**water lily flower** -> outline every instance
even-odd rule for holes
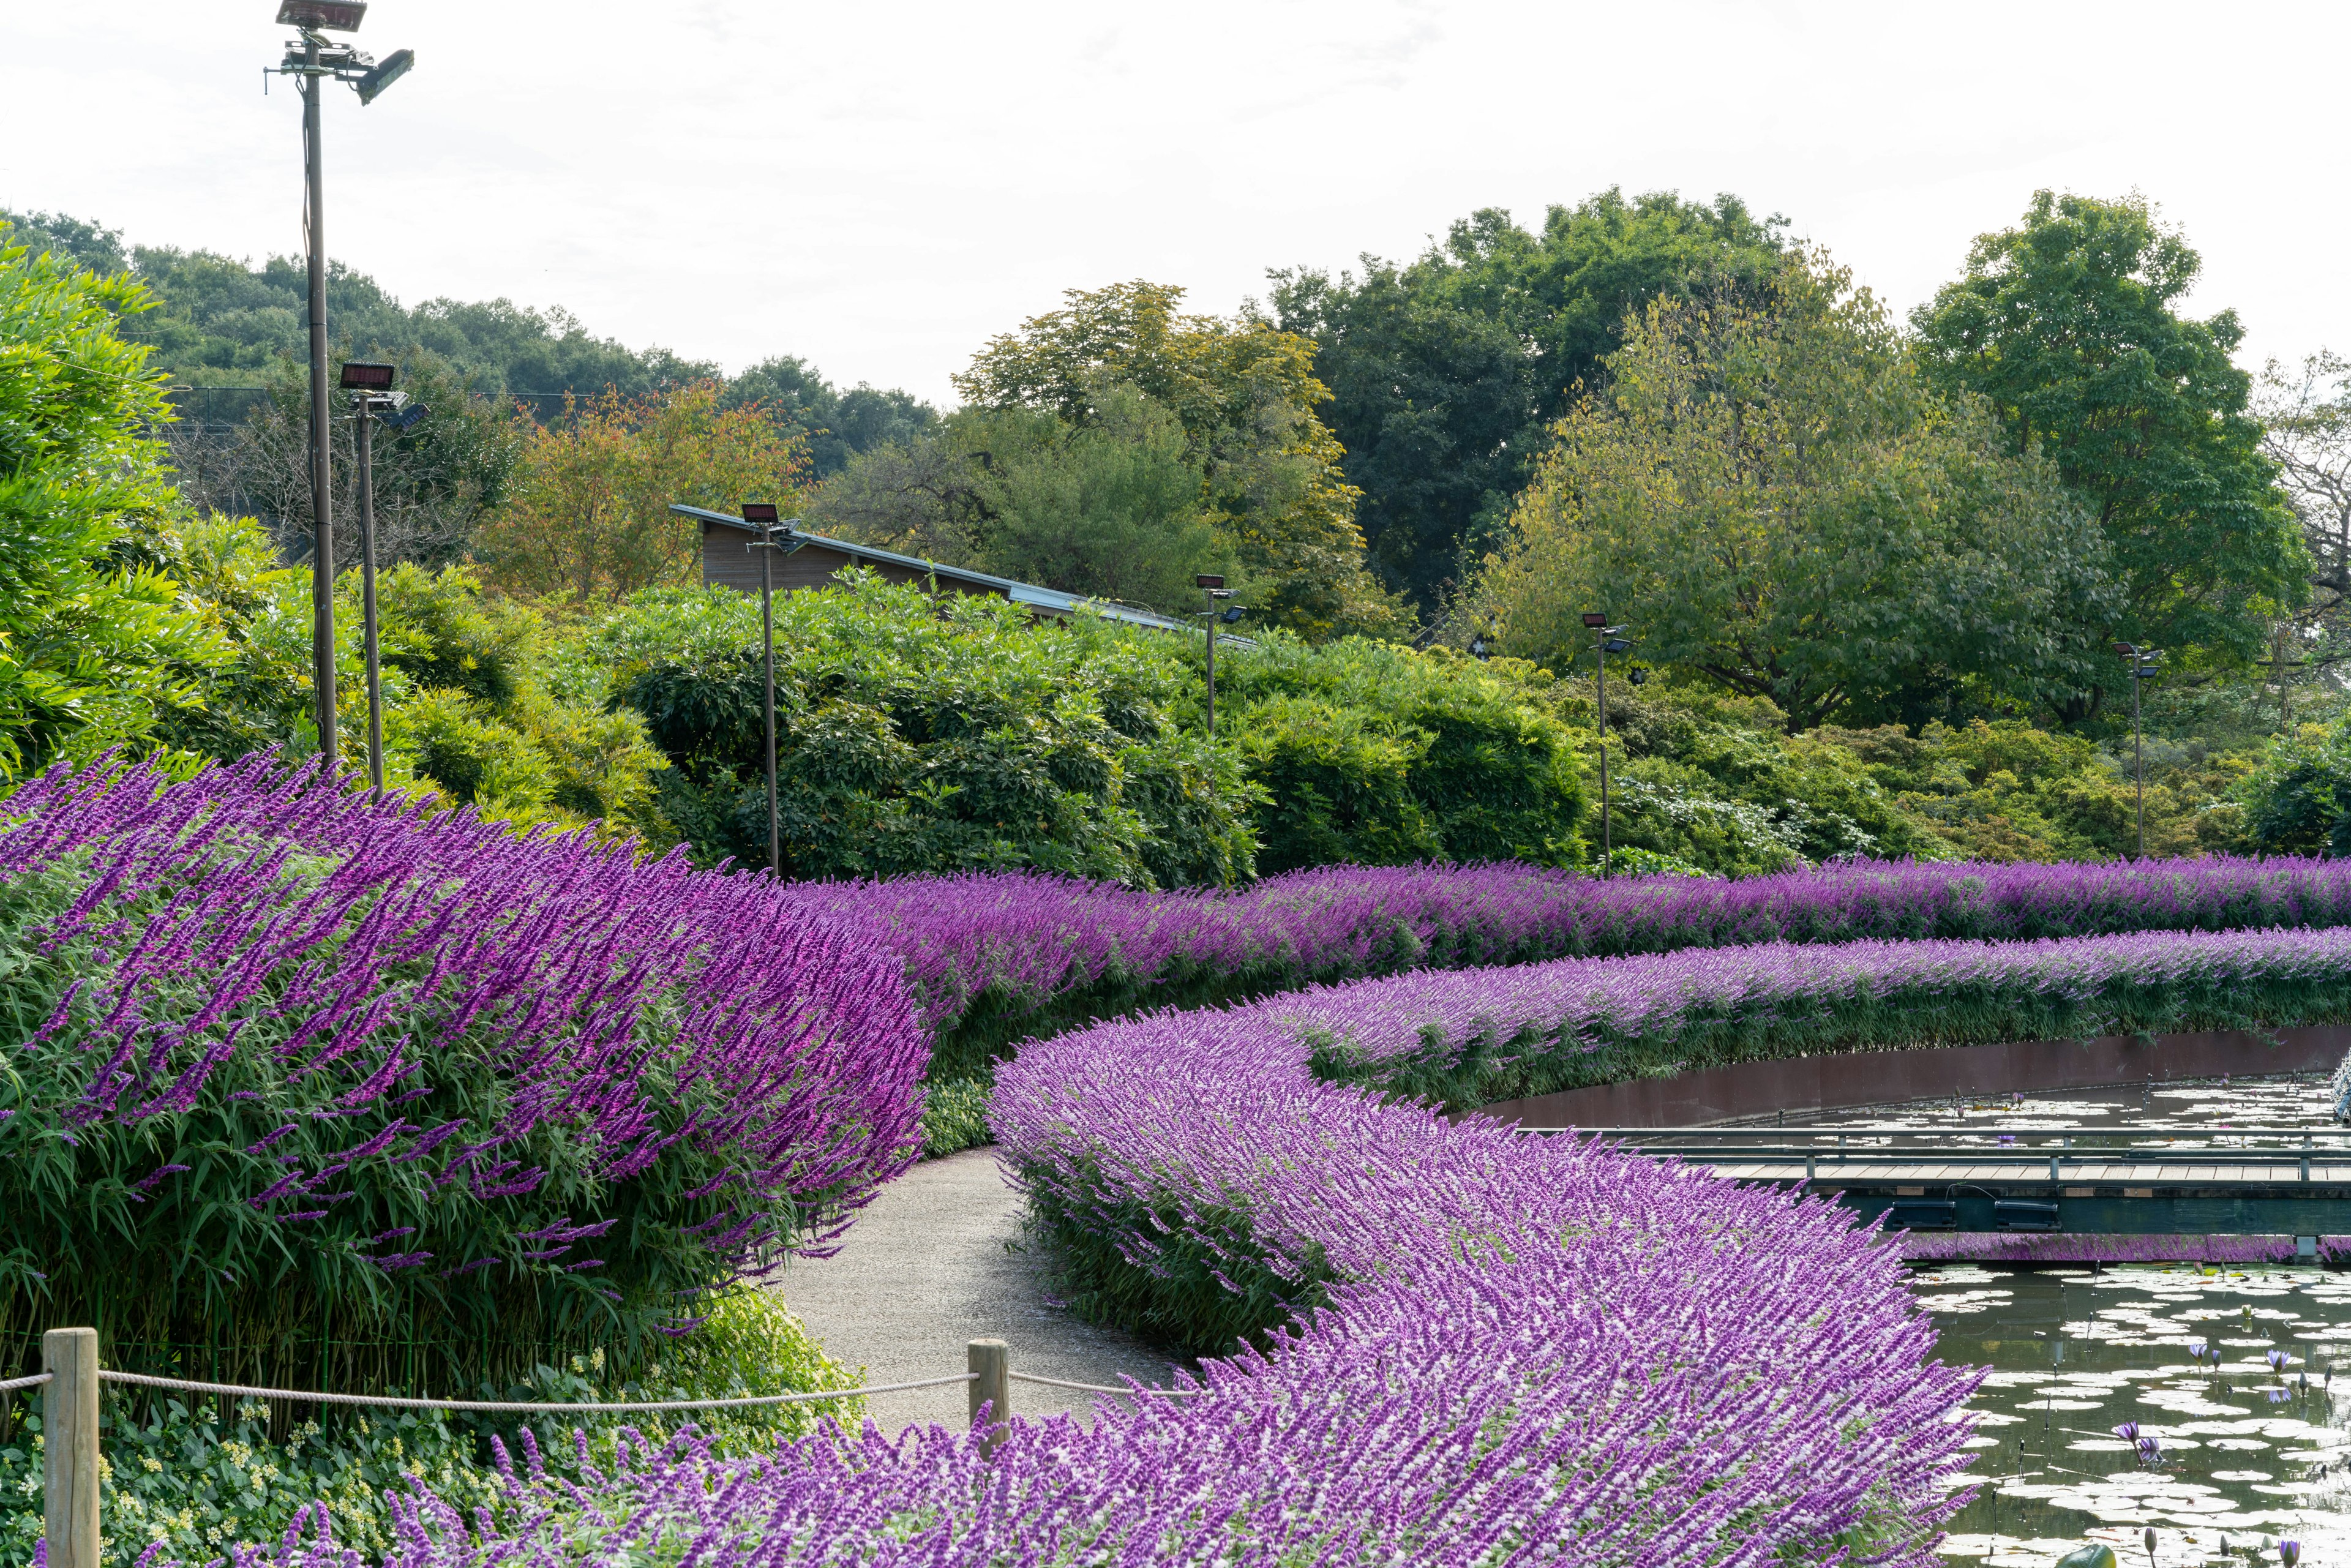
[[[2152,1435],[2143,1435],[2137,1439],[2137,1455],[2142,1463],[2152,1465],[2160,1462],[2161,1453],[2159,1439]]]
[[[2126,1421],[2114,1427],[2112,1430],[2116,1437],[2126,1443],[2135,1444],[2140,1435],[2140,1427],[2134,1421]]]
[[[2282,1540],[2276,1545],[2283,1568],[2295,1568],[2299,1559],[2301,1548],[2298,1541]]]

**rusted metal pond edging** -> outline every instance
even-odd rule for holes
[[[1478,1118],[1531,1126],[1691,1127],[1780,1112],[1829,1111],[1948,1095],[1997,1095],[2217,1077],[2332,1071],[2351,1048],[2351,1027],[2322,1024],[2270,1030],[2201,1031],[1872,1052],[1836,1053],[1746,1062],[1663,1078],[1650,1078],[1489,1104],[1464,1113],[1462,1119]]]

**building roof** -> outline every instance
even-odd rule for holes
[[[853,559],[894,565],[916,572],[1002,594],[1014,602],[1063,616],[1083,608],[1110,620],[1166,631],[1187,632],[1195,628],[1151,611],[1117,604],[911,556],[876,547],[820,536],[794,527],[781,524],[795,538],[845,554]],[[674,513],[753,533],[758,530],[739,517],[675,502],[668,508]],[[1219,632],[1218,643],[1254,648],[1253,640]]]

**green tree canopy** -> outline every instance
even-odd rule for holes
[[[1274,272],[1272,299],[1278,324],[1317,343],[1313,371],[1334,394],[1324,416],[1345,448],[1344,478],[1364,492],[1358,516],[1382,580],[1431,607],[1440,583],[1490,544],[1542,445],[1545,427],[1568,411],[1605,355],[1618,347],[1625,317],[1656,298],[1732,295],[1752,301],[1783,262],[1782,219],[1758,219],[1734,196],[1690,203],[1667,191],[1628,199],[1613,188],[1573,206],[1551,206],[1540,235],[1528,232],[1499,209],[1484,209],[1453,225],[1445,240],[1406,267],[1365,255],[1361,277],[1307,268]]]
[[[2021,226],[1978,237],[1963,276],[1913,315],[1931,378],[1940,386],[1980,394],[1999,414],[2012,451],[2040,450],[2086,503],[2105,536],[2121,595],[2095,632],[2225,662],[2254,658],[2266,638],[2272,614],[2303,597],[2308,567],[2292,513],[2273,486],[2274,465],[2262,453],[2261,426],[2247,412],[2251,378],[2230,360],[2242,332],[2233,310],[2195,321],[2175,309],[2200,271],[2199,256],[2137,196],[2112,202],[2043,191],[2035,193]]]
[[[1312,342],[1253,316],[1232,319],[1181,313],[1182,288],[1137,281],[1066,293],[1067,305],[989,340],[955,383],[976,409],[1048,411],[1073,428],[1095,423],[1104,389],[1129,384],[1172,413],[1186,436],[1186,456],[1201,472],[1203,519],[1228,538],[1242,568],[1259,586],[1257,610],[1263,620],[1312,636],[1399,628],[1405,617],[1365,570],[1363,538],[1354,522],[1355,492],[1341,473],[1342,446],[1315,412],[1330,394],[1314,374]]]
[[[1644,658],[1776,703],[1793,731],[1844,715],[1882,713],[1907,691],[1967,682],[1983,695],[2073,691],[2087,679],[2092,653],[2075,630],[2104,609],[2101,538],[2044,461],[2011,455],[1991,412],[1972,397],[1940,398],[1925,385],[1878,302],[1821,261],[1783,274],[1766,306],[1656,300],[1605,363],[1606,382],[1556,426],[1556,443],[1512,517],[1510,537],[1482,570],[1474,601],[1507,651],[1563,670],[1590,641],[1577,617],[1595,610],[1628,625]]]
[[[145,292],[129,277],[101,277],[58,256],[16,246],[0,248],[0,780],[148,737],[164,712],[196,700],[186,674],[223,655],[198,612],[183,602],[175,582],[153,569],[148,534],[174,504],[160,443],[145,432],[169,416],[145,350],[122,339],[120,319],[147,307]]]

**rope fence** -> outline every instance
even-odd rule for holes
[[[1118,1397],[1156,1395],[1180,1398],[1207,1394],[1207,1388],[1115,1387],[1012,1371],[1006,1342],[987,1338],[968,1342],[967,1373],[889,1384],[781,1395],[631,1402],[517,1402],[443,1399],[279,1389],[155,1376],[100,1367],[96,1330],[72,1327],[44,1333],[42,1373],[0,1382],[0,1394],[43,1388],[45,1527],[49,1568],[100,1568],[99,1521],[101,1469],[99,1448],[100,1386],[107,1383],[216,1396],[383,1408],[510,1414],[626,1414],[773,1406],[961,1385],[967,1386],[969,1416],[977,1428],[985,1412],[989,1425],[977,1430],[977,1439],[989,1453],[1000,1443],[1011,1408],[1009,1384],[1016,1382]]]

